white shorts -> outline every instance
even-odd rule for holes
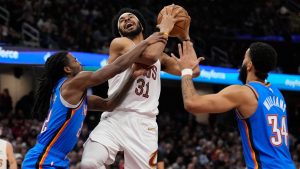
[[[135,113],[125,112],[111,112],[107,115],[103,115],[100,122],[96,127],[91,133],[89,137],[92,141],[95,141],[105,146],[108,150],[108,158],[105,163],[108,165],[113,163],[115,161],[115,157],[118,151],[124,151],[125,169],[135,169],[139,168],[144,169],[151,169],[156,168],[157,159],[158,139],[158,127],[156,121],[156,116],[150,117]]]

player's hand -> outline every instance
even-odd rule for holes
[[[161,42],[165,44],[167,43],[167,37],[165,36],[164,35],[162,32],[156,32],[154,33],[144,40],[149,44],[147,45],[149,45],[153,44],[157,42]]]
[[[132,70],[133,70],[132,76],[134,79],[138,77],[139,76],[143,75],[146,71],[149,66],[142,64],[138,63],[134,63],[132,66]]]
[[[183,44],[178,44],[178,50],[180,58],[177,58],[173,53],[171,54],[172,56],[177,62],[181,70],[186,69],[193,69],[193,70],[198,68],[199,62],[200,62],[205,59],[203,58],[205,57],[199,57],[198,59],[195,51],[193,47],[193,43],[189,41],[183,41]]]
[[[189,15],[187,20],[188,21],[186,21],[188,26],[187,27],[185,30],[184,34],[182,36],[181,34],[177,37],[182,41],[190,41],[189,30],[190,26],[191,18]]]
[[[171,13],[166,13],[169,11],[165,10],[165,13],[162,14],[162,19],[159,25],[156,26],[160,29],[160,32],[165,32],[163,33],[169,34],[172,30],[174,26],[175,23],[184,19],[185,18],[176,18],[177,14],[181,11],[179,9],[175,9],[175,5],[173,3],[173,7]],[[174,11],[175,10],[177,11]]]

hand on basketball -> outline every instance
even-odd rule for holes
[[[180,58],[177,58],[173,53],[171,54],[172,56],[177,62],[181,70],[186,69],[193,69],[198,68],[199,61],[200,62],[204,60],[204,57],[199,57],[198,59],[195,51],[193,47],[193,43],[189,41],[183,41],[183,44],[178,44],[178,50]]]
[[[191,18],[189,15],[188,18],[186,20],[186,28],[185,28],[183,33],[178,35],[178,38],[182,41],[190,41],[189,30],[190,26]]]
[[[160,32],[163,32],[169,34],[172,30],[174,26],[175,23],[179,21],[183,20],[183,18],[176,18],[177,14],[181,11],[180,10],[179,8],[175,9],[175,5],[173,4],[171,5],[171,9],[170,11],[166,10],[165,9],[163,13],[162,14],[162,18],[160,22],[157,26],[160,30]]]

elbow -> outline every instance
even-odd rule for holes
[[[190,99],[186,99],[184,102],[184,107],[186,111],[195,115],[202,112],[200,112],[201,109],[198,104],[196,105],[194,100]]]
[[[159,55],[157,53],[157,55],[153,53],[146,53],[148,54],[143,54],[140,60],[141,63],[146,65],[150,65],[148,66],[155,64],[157,62],[158,58]]]
[[[184,106],[185,110],[191,113],[195,112],[194,111],[194,105],[192,100],[191,99],[188,99],[184,100]]]
[[[106,110],[105,111],[111,112],[115,109],[116,105],[111,102],[107,102],[106,105]]]

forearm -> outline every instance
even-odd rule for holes
[[[196,101],[196,100],[191,99],[196,95],[197,95],[197,92],[195,88],[192,80],[192,76],[186,75],[187,76],[183,76],[181,81],[182,89],[182,94],[185,108],[189,111],[193,108],[190,107],[192,107],[192,103]]]
[[[148,46],[143,53],[142,56],[141,60],[148,60],[152,61],[150,60],[156,61],[162,54],[165,48],[166,44],[162,42],[158,42]]]
[[[100,111],[111,111],[121,103],[125,96],[128,90],[131,86],[134,80],[134,79],[132,76],[132,71],[131,71],[125,76],[128,78],[126,78],[118,89],[117,91],[116,91],[107,98],[105,99],[98,96],[90,96],[88,106],[89,110]]]
[[[126,76],[125,79],[122,83],[120,87],[119,87],[117,91],[116,91],[107,98],[107,104],[110,110],[112,110],[120,104],[124,99],[129,89],[132,85],[135,79],[132,75],[133,71],[132,69],[131,69]]]
[[[15,161],[11,161],[13,162],[9,162],[10,169],[17,169],[17,162]]]
[[[127,52],[119,57],[112,63],[110,64],[114,64],[116,65],[121,69],[120,72],[124,71],[125,70],[140,58],[144,50],[147,48],[148,44],[144,39],[143,41],[136,46],[131,50]]]

